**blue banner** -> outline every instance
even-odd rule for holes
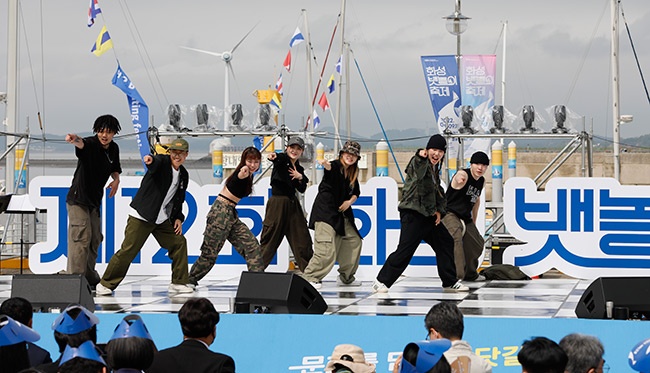
[[[112,84],[121,90],[126,94],[129,105],[131,115],[131,119],[134,127],[134,131],[137,136],[136,138],[139,150],[142,160],[146,155],[150,154],[150,147],[147,135],[147,131],[149,126],[148,121],[149,116],[148,107],[137,90],[134,85],[118,64],[117,70],[112,80]]]
[[[421,61],[430,98],[432,104],[435,117],[441,134],[445,131],[457,132],[459,124],[459,118],[454,108],[460,106],[460,84],[457,64],[455,56],[451,55],[445,56],[422,56]]]

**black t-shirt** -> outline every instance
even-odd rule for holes
[[[474,179],[469,168],[463,170],[469,175],[463,188],[457,190],[449,186],[446,192],[447,202],[447,211],[452,212],[457,216],[467,222],[472,222],[472,210],[475,203],[480,197],[484,183],[484,177],[482,176],[477,180]]]
[[[73,205],[81,205],[96,208],[100,208],[106,182],[113,172],[122,172],[119,156],[119,147],[113,140],[109,145],[108,149],[103,148],[96,135],[84,138],[84,149],[74,148],[78,161],[71,186],[67,195],[66,202]]]

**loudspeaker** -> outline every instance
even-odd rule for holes
[[[241,276],[235,300],[237,312],[243,311],[247,308],[249,313],[275,313],[304,314],[323,314],[327,309],[327,305],[319,292],[315,289],[303,278],[292,273],[250,272],[244,271]]]
[[[95,307],[91,286],[83,275],[75,274],[68,274],[64,275],[60,274],[47,275],[27,274],[20,275],[14,275],[12,280],[11,297],[21,297],[30,301],[35,312],[49,312],[53,310],[63,311],[69,304],[77,303],[94,313]]]
[[[650,319],[650,277],[600,277],[592,282],[582,295],[576,307],[575,312],[578,318],[603,319],[607,318],[606,302],[611,301],[614,308],[623,308],[629,310],[629,318],[634,319]]]

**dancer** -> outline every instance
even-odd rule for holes
[[[260,246],[257,239],[250,230],[239,218],[235,208],[241,199],[251,194],[253,186],[253,173],[259,168],[261,160],[261,152],[254,147],[248,147],[242,153],[240,162],[232,174],[226,179],[225,185],[212,205],[207,217],[207,222],[200,256],[192,266],[189,277],[190,284],[196,285],[213,267],[226,240],[230,242],[240,255],[245,258],[249,271],[262,272],[264,268]]]
[[[470,160],[470,168],[459,170],[454,176],[446,192],[447,204],[447,214],[443,217],[442,222],[454,239],[454,255],[457,277],[462,280],[469,281],[485,281],[485,277],[477,273],[478,265],[478,259],[483,252],[485,243],[483,237],[479,232],[476,226],[477,215],[480,204],[480,197],[485,181],[483,176],[489,165],[489,159],[486,153],[479,151],[473,154]]]
[[[183,165],[188,155],[189,145],[185,139],[177,138],[169,146],[169,155],[145,155],[143,160],[148,169],[132,202],[121,248],[112,257],[96,290],[97,296],[108,296],[120,284],[126,275],[130,265],[142,248],[149,236],[153,235],[160,246],[168,250],[168,255],[172,262],[172,281],[168,288],[169,293],[192,293],[194,289],[188,285],[188,276],[187,241],[183,235],[182,224],[185,218],[182,209],[189,180],[189,174]]]
[[[310,215],[309,227],[315,231],[314,253],[303,275],[316,289],[320,289],[322,279],[329,273],[337,260],[339,264],[337,283],[344,286],[359,286],[361,282],[355,281],[355,274],[358,268],[362,245],[361,235],[355,225],[355,219],[351,207],[360,194],[358,162],[361,148],[359,143],[354,141],[347,141],[339,153],[338,159],[331,162],[327,160],[318,161],[324,168],[324,175]]]
[[[67,134],[65,140],[75,146],[75,154],[78,159],[71,186],[66,198],[66,206],[69,220],[67,264],[66,272],[72,274],[83,274],[92,287],[100,282],[100,277],[95,268],[99,246],[103,240],[100,209],[105,187],[109,177],[113,179],[108,185],[109,192],[108,197],[112,198],[117,192],[120,181],[121,166],[119,156],[119,146],[113,141],[113,137],[121,130],[120,122],[111,115],[102,115],[97,118],[93,125],[94,136],[82,138],[75,134]]]
[[[401,201],[398,207],[400,214],[400,235],[398,247],[394,252],[390,254],[377,276],[372,288],[373,292],[386,293],[407,267],[422,239],[430,245],[436,254],[438,273],[442,281],[443,291],[448,292],[466,292],[470,289],[457,280],[453,254],[453,239],[447,230],[441,222],[441,216],[445,211],[445,194],[440,185],[439,168],[446,151],[446,141],[443,136],[436,134],[430,138],[425,149],[419,149],[409,162],[406,169],[407,178],[404,184]]]
[[[312,241],[302,207],[297,197],[296,192],[304,193],[309,180],[305,175],[304,168],[298,163],[304,149],[304,140],[299,137],[293,137],[289,140],[284,153],[272,153],[267,157],[273,164],[273,171],[271,177],[271,184],[272,194],[267,203],[265,216],[260,241],[265,269],[268,267],[284,237],[286,237],[294,256],[296,262],[301,271],[305,270],[313,254],[312,247]]]

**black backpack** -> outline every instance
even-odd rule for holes
[[[521,271],[519,267],[508,264],[495,264],[481,271],[481,274],[488,280],[530,280],[531,278]]]

